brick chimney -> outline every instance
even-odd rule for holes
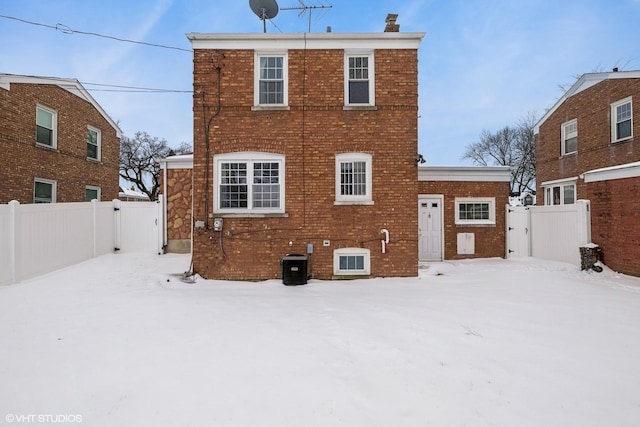
[[[386,26],[384,32],[399,32],[400,27],[396,22],[398,15],[399,14],[388,14],[385,20],[386,24]]]

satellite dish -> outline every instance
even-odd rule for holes
[[[249,3],[252,10],[263,22],[264,33],[266,33],[266,20],[274,18],[278,13],[279,9],[276,0],[249,0]]]

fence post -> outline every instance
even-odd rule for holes
[[[578,241],[578,246],[584,245],[591,242],[591,230],[590,207],[590,200],[576,200],[577,212]]]
[[[157,237],[158,244],[157,249],[158,256],[163,254],[164,238],[164,223],[165,225],[164,216],[164,195],[160,194],[156,203],[157,211],[156,209],[157,227],[158,232]]]
[[[113,200],[114,218],[114,234],[115,232],[114,241],[114,252],[120,251],[120,247],[121,241],[120,242],[121,222],[120,224],[121,217],[120,209],[121,207],[121,202],[118,198]]]
[[[17,260],[18,240],[19,234],[17,228],[17,220],[18,210],[20,203],[15,200],[9,202],[9,241],[10,266],[11,272],[11,284],[15,284],[17,281]]]
[[[92,245],[93,243],[92,250],[92,258],[95,258],[97,255],[97,203],[98,203],[97,199],[91,199],[92,215]]]

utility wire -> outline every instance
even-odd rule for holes
[[[92,32],[87,32],[73,29],[66,25],[58,23],[54,26],[31,21],[15,17],[0,15],[1,18],[18,21],[32,25],[40,26],[57,30],[65,34],[77,34],[90,35],[94,36],[118,41],[155,47],[176,50],[188,52],[192,52],[192,50],[183,48],[158,44],[131,40]]]

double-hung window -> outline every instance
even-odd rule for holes
[[[629,97],[611,104],[611,124],[612,142],[616,142],[625,140],[631,138],[633,135],[632,102],[632,97]]]
[[[261,153],[232,153],[215,156],[215,200],[214,211],[221,213],[284,213],[284,155]]]
[[[34,181],[34,203],[56,203],[56,188],[57,186],[56,181],[46,179],[36,178]]]
[[[101,131],[98,129],[88,125],[86,138],[87,146],[87,158],[94,160],[100,160],[101,152]]]
[[[36,108],[36,142],[37,144],[51,148],[57,148],[57,113],[56,111],[43,106],[38,105]]]
[[[577,152],[578,134],[577,118],[568,122],[562,124],[562,155],[565,155]]]
[[[344,153],[336,155],[336,165],[335,192],[336,190],[335,204],[372,204],[372,155],[365,153]]]
[[[458,225],[495,225],[495,197],[479,198],[464,198],[455,198],[455,223]]]
[[[375,106],[375,85],[374,78],[375,74],[374,65],[374,56],[372,52],[363,53],[353,52],[346,52],[344,68],[345,70],[345,106]]]
[[[288,56],[286,52],[282,53],[255,53],[255,65],[254,102],[255,106],[276,107],[283,107],[288,105]]]

